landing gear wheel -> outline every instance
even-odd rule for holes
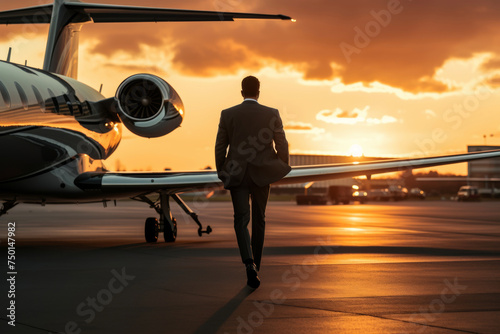
[[[175,242],[177,235],[177,224],[175,218],[172,218],[173,226],[173,230],[171,227],[169,223],[167,222],[164,227],[164,238],[165,242]]]
[[[146,219],[145,226],[145,236],[146,242],[151,243],[157,242],[158,238],[158,221],[155,217],[150,217]]]

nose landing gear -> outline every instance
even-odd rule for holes
[[[204,231],[200,222],[199,223],[198,215],[190,209],[188,205],[180,198],[178,194],[172,194],[160,193],[159,198],[155,201],[153,201],[144,195],[132,198],[132,199],[147,203],[159,214],[160,220],[153,217],[147,218],[145,224],[145,238],[147,242],[157,242],[159,232],[163,232],[165,242],[175,242],[177,235],[177,224],[176,219],[172,216],[170,207],[169,198],[172,197],[175,201],[195,222],[198,226],[198,234],[200,237],[204,234],[209,234],[213,231],[209,225]]]

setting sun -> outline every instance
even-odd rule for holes
[[[350,147],[349,151],[349,155],[355,157],[362,157],[363,155],[363,151],[362,147],[358,144],[354,144]]]

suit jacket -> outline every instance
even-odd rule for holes
[[[281,179],[290,172],[288,143],[286,139],[281,118],[278,110],[262,105],[255,101],[247,100],[240,104],[222,111],[219,124],[215,147],[215,157],[218,176],[223,182],[226,189],[238,186],[242,183],[246,171],[255,184],[262,186],[268,185]]]

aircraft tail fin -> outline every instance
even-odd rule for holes
[[[43,69],[55,73],[71,77],[77,79],[78,54],[78,34],[83,23],[91,21],[88,15],[81,14],[66,6],[79,0],[55,0],[53,4],[43,5],[19,9],[0,12],[0,24],[50,24],[44,61]]]

